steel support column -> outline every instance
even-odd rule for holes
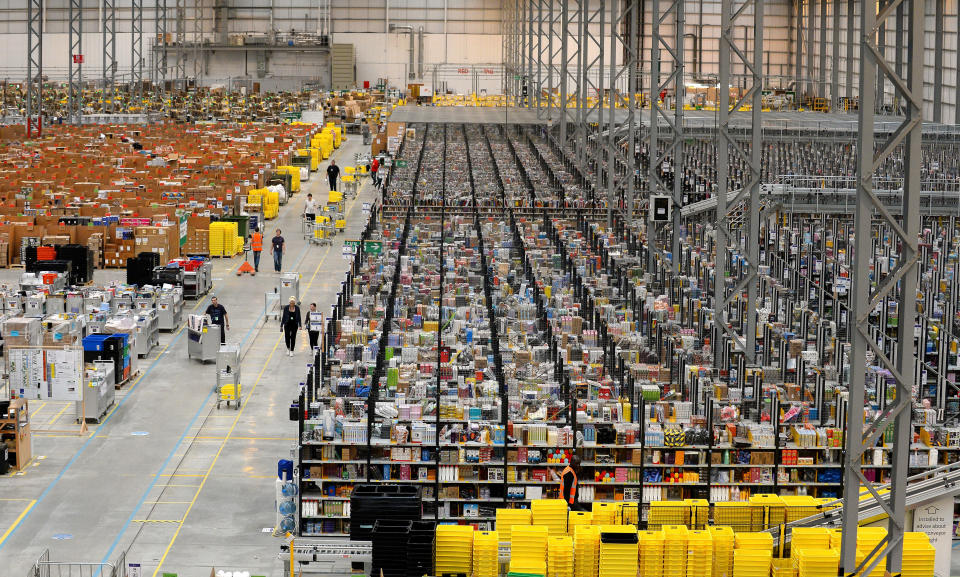
[[[815,14],[816,0],[796,0],[807,4],[807,60],[806,64],[807,86],[807,95],[811,97],[816,94],[816,88],[814,85],[815,76],[814,71],[815,54],[814,49],[816,45],[815,39],[816,29],[816,21]]]
[[[578,71],[582,38],[579,24],[580,10],[580,0],[561,0],[561,68],[559,76],[560,106],[559,142],[561,147],[565,147],[570,134],[568,109],[566,104],[572,93],[575,100],[575,108],[579,109],[582,101],[580,93],[580,78]],[[574,126],[573,134],[578,132],[578,127]],[[570,33],[573,26],[577,26],[573,34]]]
[[[614,210],[626,209],[627,223],[632,224],[634,215],[635,189],[635,158],[637,131],[635,97],[638,85],[639,55],[637,51],[639,29],[639,0],[612,0],[611,5],[611,18],[608,104],[609,114],[609,130],[607,136],[607,226],[612,226]],[[618,117],[618,107],[624,113]],[[626,87],[621,86],[626,76]],[[622,55],[618,66],[618,54]],[[624,203],[619,202],[622,194]]]
[[[104,111],[113,112],[119,111],[116,105],[116,74],[117,70],[116,47],[116,9],[115,0],[103,0],[102,44],[103,80],[103,89]]]
[[[831,103],[831,110],[837,110],[840,98],[839,85],[840,42],[840,33],[841,21],[840,16],[842,3],[837,0],[830,4],[832,12],[832,24],[831,77],[831,88],[830,93]]]
[[[846,27],[847,34],[846,37],[846,64],[845,68],[846,74],[845,80],[846,88],[846,97],[852,99],[854,96],[854,88],[853,73],[855,65],[854,56],[854,50],[855,36],[854,32],[856,19],[855,11],[856,5],[856,0],[847,0]]]
[[[820,41],[819,48],[819,71],[817,78],[819,85],[817,92],[818,96],[822,98],[826,98],[827,62],[827,22],[828,4],[827,0],[820,0],[820,30],[819,37]]]
[[[155,22],[156,36],[154,40],[155,53],[154,62],[155,68],[152,80],[156,89],[162,93],[165,89],[165,85],[167,73],[167,44],[166,40],[167,28],[167,0],[157,0],[155,16]]]
[[[535,78],[531,84],[531,88],[536,91],[533,103],[536,107],[538,118],[542,118],[542,110],[543,68],[545,57],[544,26],[544,7],[545,3],[553,0],[534,0],[535,5],[534,14],[535,20],[530,23],[534,31],[533,44],[533,53],[536,61],[534,69],[536,74]]]
[[[142,0],[131,0],[131,73],[129,89],[129,105],[139,107],[142,102],[143,66],[143,11]]]
[[[602,190],[603,180],[602,154],[598,148],[600,144],[594,140],[599,137],[599,131],[590,130],[592,124],[603,126],[602,85],[602,71],[604,66],[605,50],[604,45],[606,0],[581,0],[581,31],[582,43],[580,51],[581,63],[579,69],[581,75],[580,90],[581,103],[578,109],[579,148],[578,153],[581,166],[587,166],[594,170],[594,184],[591,190],[591,202],[595,202],[597,192]],[[592,70],[601,72],[594,78],[588,73]],[[589,97],[593,97],[592,104],[587,103]]]
[[[756,318],[759,260],[759,233],[762,136],[761,121],[763,77],[763,0],[722,0],[719,75],[719,93],[718,195],[716,236],[717,242],[715,293],[715,353],[719,360],[724,344],[724,335],[728,336],[735,350],[744,354],[748,364],[754,364],[756,357]],[[729,193],[729,160],[731,151],[744,162],[744,186],[730,203],[726,200]],[[743,132],[750,135],[749,148],[736,138],[730,126],[730,117],[748,103],[751,107],[749,128]],[[726,316],[728,304],[742,300],[744,291],[747,293],[745,335],[740,335],[736,329],[730,326]],[[735,103],[730,104],[731,58],[734,54],[738,63],[745,71],[744,81],[746,89]],[[725,278],[728,249],[742,257],[744,263],[742,276],[736,280],[732,289],[728,291]],[[739,45],[735,33],[738,23],[752,10],[753,16],[752,58],[746,47]],[[743,227],[736,226],[734,215],[728,212],[728,206],[741,215]]]
[[[200,88],[203,72],[204,64],[202,60],[204,54],[200,49],[203,39],[203,26],[204,12],[203,0],[195,0],[194,8],[193,29],[193,76],[196,90]],[[267,53],[263,52],[265,58]]]
[[[943,77],[944,27],[945,0],[934,0],[935,4],[934,67],[933,110],[932,118],[934,122],[941,122],[943,117],[942,112]]]
[[[803,89],[803,7],[803,0],[795,0],[796,11],[795,24],[795,37],[794,64],[796,97],[799,99],[802,95]]]
[[[83,61],[82,38],[82,0],[69,0],[69,10],[68,19],[70,56],[69,58],[68,93],[68,122],[77,125],[81,123],[83,107],[82,72]]]
[[[176,63],[174,69],[174,85],[179,86],[181,90],[186,90],[186,33],[185,29],[186,23],[186,0],[176,0],[175,41],[177,47],[176,56]]]
[[[42,135],[43,117],[43,38],[44,0],[28,0],[28,49],[26,99],[26,132],[28,137]]]
[[[684,61],[683,49],[685,16],[684,9],[684,0],[668,0],[665,10],[661,5],[661,0],[651,0],[651,57],[649,94],[651,106],[648,145],[648,158],[649,162],[647,183],[649,195],[663,195],[672,198],[672,215],[671,270],[675,273],[679,271],[680,211],[682,204],[683,129]],[[650,246],[648,269],[653,272],[654,255],[662,251],[662,247],[657,247],[657,236],[652,216],[648,215],[648,242]],[[673,163],[674,171],[673,187],[668,188],[661,178],[659,172],[667,158]],[[672,91],[674,97],[674,111],[672,119],[665,102],[661,102],[659,96]],[[665,24],[673,24],[673,34],[664,34]],[[666,130],[661,139],[661,120]]]
[[[560,0],[558,7],[552,0],[547,0],[549,8],[548,17],[549,26],[547,48],[547,72],[546,87],[547,101],[546,118],[552,122],[559,114],[565,114],[565,101],[556,99],[559,91],[559,84],[562,80],[560,65],[566,58],[563,40],[563,11],[569,0]],[[560,108],[555,114],[554,108]]]
[[[885,556],[889,574],[900,574],[904,528],[906,483],[911,432],[911,390],[916,372],[914,342],[917,282],[923,88],[924,0],[894,0],[878,5],[871,0],[861,0],[861,42],[857,188],[851,300],[852,338],[848,409],[845,440],[844,499],[846,503],[858,503],[862,486],[881,504],[889,517],[887,537],[863,562],[865,575]],[[877,44],[878,33],[892,11],[902,4],[907,8],[908,35],[906,60],[907,78],[897,75]],[[902,154],[904,174],[901,217],[894,218],[873,191],[875,170],[894,155]],[[882,76],[888,79],[906,108],[902,124],[886,138],[877,142],[874,125],[877,108],[873,87]],[[891,446],[890,494],[882,497],[863,473],[861,461],[865,452],[873,450],[877,440],[892,424],[894,436]],[[886,298],[900,301],[895,357],[893,361],[870,337],[869,313]],[[871,364],[883,369],[895,384],[895,399],[877,414],[869,425],[864,424],[866,360],[870,352],[873,358]],[[875,224],[890,230],[890,244],[897,261],[887,274],[871,273],[872,239]],[[849,506],[843,510],[842,564],[844,574],[852,574],[856,569],[857,507]]]

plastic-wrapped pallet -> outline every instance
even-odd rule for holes
[[[479,531],[474,534],[473,545],[473,577],[497,577],[499,570],[499,560],[498,556],[499,542],[499,534],[495,531]]]
[[[548,538],[547,558],[548,562],[548,575],[551,577],[574,577],[573,538],[565,536],[552,536]]]
[[[662,531],[641,531],[638,533],[639,545],[639,573],[640,577],[662,577],[664,570],[663,558],[664,542],[664,535]]]
[[[533,524],[547,527],[551,536],[557,536],[567,534],[567,514],[568,506],[566,502],[561,499],[540,499],[532,501],[531,506]]]
[[[439,525],[436,530],[436,551],[435,570],[438,575],[449,573],[461,573],[468,574],[472,573],[473,527],[468,525]]]
[[[636,529],[632,526],[617,525],[601,526],[600,541],[599,575],[605,577],[636,577],[638,570],[638,538]]]
[[[511,546],[511,556],[509,569],[510,573],[519,573],[541,575],[546,575],[547,541],[549,532],[547,527],[543,526],[529,525],[531,526],[516,526],[512,527]]]

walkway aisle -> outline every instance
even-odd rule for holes
[[[257,277],[234,275],[240,259],[215,261],[215,292],[228,311],[232,327],[227,340],[244,344],[242,372],[244,407],[215,409],[215,366],[186,359],[186,337],[183,330],[161,337],[161,344],[148,359],[141,360],[142,375],[107,420],[85,437],[37,436],[33,454],[44,456],[22,476],[0,478],[0,562],[12,575],[22,575],[46,548],[54,560],[111,562],[127,549],[127,562],[141,563],[145,577],[173,571],[182,577],[208,574],[210,567],[248,569],[252,574],[277,575],[279,540],[262,531],[274,527],[274,483],[277,459],[289,456],[297,431],[286,415],[310,359],[305,332],[299,336],[296,358],[286,358],[278,322],[263,320],[263,295],[278,284],[270,255],[264,254]],[[320,311],[328,314],[349,263],[340,256],[344,238],[358,238],[366,220],[361,204],[374,201],[374,189],[366,182],[357,198],[347,203],[347,233],[338,235],[330,247],[308,246],[301,231],[300,216],[307,191],[324,203],[327,189],[323,166],[272,222],[267,222],[266,239],[279,227],[288,244],[283,271],[300,271],[302,308],[315,301]],[[340,165],[353,164],[355,154],[364,148],[354,136],[334,155]],[[201,312],[209,302],[206,298],[193,307]],[[97,282],[113,271],[98,271]]]

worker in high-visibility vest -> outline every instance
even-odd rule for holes
[[[263,248],[263,236],[258,227],[251,236],[251,249],[253,253],[255,272],[259,272],[259,264],[261,255]]]
[[[576,510],[577,506],[578,475],[580,468],[580,460],[577,455],[573,455],[569,465],[563,469],[560,475],[560,488],[561,498],[566,501],[571,509]]]

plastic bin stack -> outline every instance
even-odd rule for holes
[[[934,577],[935,549],[929,541],[929,537],[925,533],[915,532],[908,532],[904,534],[903,555],[901,577]]]
[[[829,529],[820,527],[798,527],[792,530],[791,543],[791,558],[797,559],[801,551],[808,549],[829,549],[831,546],[831,541]]]
[[[552,536],[548,538],[547,558],[548,560],[548,575],[551,577],[574,577],[573,539],[565,535],[563,536]]]
[[[707,528],[711,535],[713,547],[713,559],[714,565],[712,573],[714,577],[732,577],[733,573],[734,550],[735,546],[735,535],[732,527],[723,527],[711,526]]]
[[[436,526],[435,521],[414,521],[412,524],[411,533],[408,540],[408,550],[406,556],[406,576],[411,577],[417,577],[434,574],[433,560],[434,556],[434,541]]]
[[[209,226],[209,247],[211,256],[232,256],[238,253],[238,246],[237,242],[239,238],[239,249],[242,250],[243,242],[243,238],[238,236],[238,226],[236,222],[229,222],[220,221],[216,222],[211,222]]]
[[[693,530],[687,532],[687,546],[686,573],[688,576],[705,577],[711,577],[713,566],[713,548],[711,536],[709,532],[705,530]]]
[[[617,504],[613,503],[605,503],[593,502],[592,507],[592,513],[593,523],[600,526],[609,525],[614,525],[618,524],[617,513]]]
[[[479,531],[474,534],[473,545],[473,577],[497,577],[499,570],[499,559],[498,555],[499,545],[499,536],[497,531]]]
[[[603,577],[636,577],[638,569],[638,535],[636,529],[632,526],[607,526],[601,527],[600,542],[599,575]]]
[[[885,537],[887,533],[886,529],[882,527],[860,527],[857,532],[857,542],[856,563],[858,567],[865,559],[877,546]],[[885,574],[886,568],[886,559],[884,555],[876,564],[870,572],[866,573],[860,571],[857,575],[863,577],[881,577]]]
[[[474,530],[472,526],[466,525],[439,525],[436,530],[436,545],[435,570],[437,575],[450,574],[472,574],[472,562]]]
[[[567,503],[560,499],[541,499],[532,501],[531,506],[533,524],[547,527],[550,536],[558,536],[567,534]]]
[[[771,572],[772,558],[772,550],[747,549],[739,548],[734,551],[734,562],[733,577],[769,577]]]
[[[496,528],[502,540],[509,543],[512,539],[512,527],[520,525],[530,525],[532,517],[530,509],[508,509],[500,508],[496,510]]]
[[[568,533],[571,537],[575,535],[577,527],[583,525],[591,525],[593,520],[592,512],[576,511],[572,511],[568,513],[567,524]]]
[[[838,574],[840,555],[839,550],[822,548],[822,549],[810,548],[800,549],[795,557],[797,560],[797,573],[798,577],[832,577]]]
[[[574,540],[574,564],[576,577],[594,577],[598,574],[598,569],[600,538],[600,527],[595,525],[579,525],[575,527]]]
[[[372,537],[372,574],[387,577],[405,577],[407,561],[407,546],[412,527],[412,521],[378,520],[375,524]]]
[[[686,572],[688,529],[683,525],[668,525],[663,527],[664,541],[664,554],[663,561],[664,565],[668,570],[672,577],[684,577],[688,574]]]
[[[511,557],[509,569],[510,574],[535,575],[546,575],[547,543],[549,532],[546,526],[532,525],[528,526],[514,526],[512,531],[511,544]]]
[[[647,527],[651,530],[658,530],[668,525],[688,525],[690,522],[690,508],[682,502],[676,501],[655,501],[650,503],[648,514],[648,518]]]
[[[763,550],[772,552],[773,548],[773,536],[769,533],[763,533],[758,532],[754,533],[736,533],[735,540],[736,549],[740,549]]]
[[[662,531],[648,531],[640,531],[638,535],[639,543],[639,568],[641,577],[662,577],[664,568],[663,560],[664,544],[664,535]]]
[[[411,521],[419,521],[421,514],[421,501],[418,488],[407,485],[396,485],[383,484],[379,485],[357,485],[352,492],[350,500],[350,536],[352,541],[362,541],[371,540],[374,524],[378,521],[388,520]]]

